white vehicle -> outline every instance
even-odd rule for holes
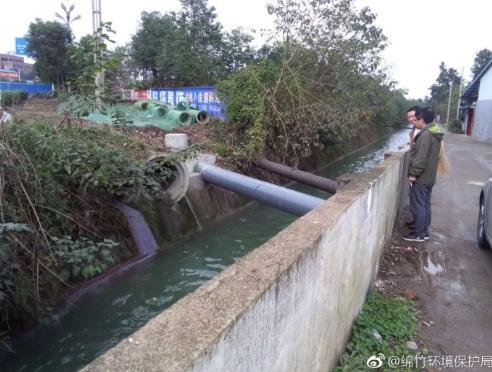
[[[491,247],[492,237],[492,175],[485,183],[483,187],[480,195],[479,204],[479,214],[477,226],[477,239],[478,245],[482,248],[486,249]]]

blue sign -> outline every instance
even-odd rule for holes
[[[0,82],[0,91],[12,90],[23,91],[27,91],[29,96],[36,93],[50,93],[52,90],[52,84],[40,83],[24,83],[4,82]]]
[[[27,42],[25,38],[16,37],[15,40],[15,54],[18,55],[26,55],[26,52]]]
[[[224,108],[223,103],[219,100],[215,87],[187,87],[183,88],[161,88],[151,89],[151,99],[167,103],[174,106],[180,101],[184,100],[196,106],[201,110],[205,110],[212,116],[219,118],[224,119]]]

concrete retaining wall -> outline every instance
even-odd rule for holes
[[[239,195],[212,185],[205,184],[201,179],[199,173],[192,173],[189,180],[189,186],[187,192],[188,199],[184,198],[180,200],[177,204],[171,207],[160,201],[152,201],[142,198],[135,202],[130,203],[132,207],[136,208],[143,214],[155,237],[161,249],[164,249],[176,241],[195,233],[200,227],[215,223],[223,217],[231,214],[246,204],[248,200]]]
[[[87,366],[85,371],[149,371],[153,370],[168,371],[326,371],[332,369],[344,349],[353,321],[363,305],[367,291],[375,277],[384,245],[390,237],[401,198],[403,158],[395,153],[368,174],[354,176],[345,188],[312,212],[297,220],[269,241],[246,256],[201,287],[150,321],[141,329]]]

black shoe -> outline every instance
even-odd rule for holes
[[[420,236],[413,234],[408,234],[407,236],[403,237],[404,240],[414,242],[425,242],[426,240],[424,236]]]
[[[429,234],[427,233],[425,233],[423,237],[425,241],[429,240],[430,238],[429,239]]]

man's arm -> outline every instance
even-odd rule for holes
[[[432,142],[431,134],[425,133],[419,138],[419,142],[416,154],[411,166],[409,169],[409,176],[413,176],[413,177],[417,178],[426,170],[428,163],[429,154]]]

